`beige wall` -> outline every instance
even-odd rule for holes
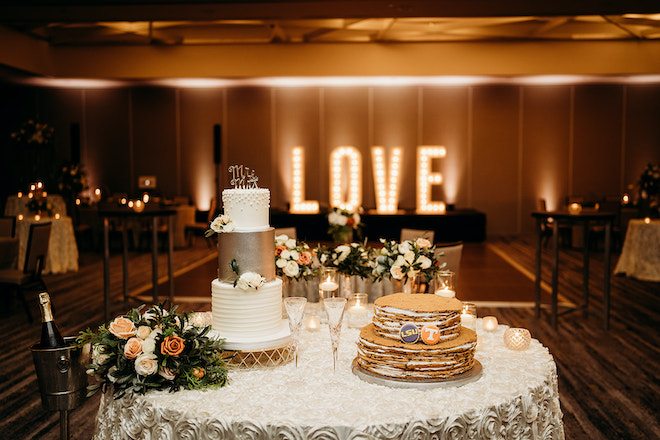
[[[446,184],[434,191],[434,197],[462,207],[474,208],[487,213],[489,234],[527,232],[532,230],[531,213],[539,197],[546,197],[551,207],[557,207],[568,194],[595,198],[622,193],[628,183],[634,183],[646,162],[660,162],[660,129],[656,121],[660,112],[660,84],[599,84],[538,85],[494,84],[464,86],[336,87],[233,87],[210,89],[147,87],[97,89],[72,89],[4,86],[1,103],[8,116],[3,129],[37,111],[41,119],[55,125],[58,156],[67,158],[69,125],[75,121],[81,124],[82,160],[90,175],[91,183],[118,192],[137,190],[138,175],[157,175],[159,190],[167,197],[186,193],[203,210],[215,193],[215,166],[213,162],[213,124],[222,124],[222,158],[220,188],[228,186],[226,166],[241,163],[258,171],[260,185],[271,188],[274,208],[284,208],[290,197],[289,157],[292,146],[306,146],[306,197],[327,204],[329,194],[328,159],[331,149],[341,145],[355,145],[363,154],[363,204],[366,209],[375,208],[370,151],[371,145],[402,146],[405,154],[400,208],[415,208],[415,148],[419,145],[444,145],[449,153],[436,167],[445,174]],[[20,102],[22,110],[9,114]]]

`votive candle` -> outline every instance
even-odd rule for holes
[[[315,331],[319,330],[320,326],[320,317],[311,315],[310,316],[306,316],[305,318],[304,325],[305,323],[305,328],[310,331]]]

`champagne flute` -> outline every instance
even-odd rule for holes
[[[284,301],[289,323],[289,327],[293,337],[295,364],[297,369],[298,351],[298,347],[305,307],[307,300],[305,297],[286,297]]]
[[[342,297],[336,297],[324,299],[324,306],[328,316],[328,321],[333,353],[333,370],[336,371],[337,354],[341,329],[343,315],[347,300]]]

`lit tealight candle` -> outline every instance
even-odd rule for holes
[[[40,181],[38,181],[36,187],[39,189],[43,188],[43,183]]]
[[[435,292],[435,294],[440,296],[450,298],[454,298],[455,296],[455,291],[450,289],[437,289]]]
[[[18,220],[23,220],[24,217],[23,214],[19,214],[18,216]]]
[[[336,282],[330,281],[325,281],[319,284],[319,288],[323,291],[333,291],[338,289],[338,285]]]
[[[497,329],[498,327],[498,321],[496,317],[494,316],[487,316],[483,318],[482,322],[482,326],[483,330],[488,331],[493,331]]]
[[[47,197],[47,192],[45,191],[42,192],[42,197],[45,198]]]
[[[23,197],[23,193],[22,192],[18,192],[17,194],[17,198],[19,198],[19,199]]]
[[[100,199],[101,195],[101,190],[100,188],[96,188],[94,192],[95,196]]]
[[[131,200],[127,202],[128,207],[132,209],[134,205],[134,202]]]
[[[650,217],[645,217],[644,219],[644,223],[646,224],[650,224],[651,220]]]
[[[41,217],[38,213],[37,216],[36,214],[34,218],[35,220],[36,221],[40,221]]]
[[[318,316],[306,316],[305,319],[305,328],[310,331],[317,331],[320,327],[320,317]]]
[[[55,219],[60,219],[60,214],[58,213],[55,214]]]
[[[141,212],[144,210],[145,206],[142,200],[136,200],[133,206],[134,211],[137,212]]]
[[[75,203],[78,206],[82,205],[81,204],[81,202],[80,198],[76,198]]]
[[[477,319],[476,304],[464,302],[462,305],[462,312],[460,316],[461,320],[461,325],[464,327],[469,328],[476,331],[476,323]]]
[[[570,214],[575,214],[573,215],[580,214],[582,210],[582,206],[578,203],[571,203],[568,208]]]
[[[127,203],[127,199],[124,197],[122,197],[120,201],[120,202],[122,205],[126,205]]]
[[[144,193],[143,196],[143,201],[145,204],[149,202],[150,198],[149,194],[148,193]]]
[[[35,184],[31,184],[30,186],[30,190],[33,191],[37,190],[36,189],[36,185]]]

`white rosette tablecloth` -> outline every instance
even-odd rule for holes
[[[303,331],[298,369],[291,364],[271,369],[246,371],[230,370],[230,384],[224,388],[202,391],[152,392],[142,396],[126,396],[115,401],[109,392],[101,400],[94,439],[312,439],[509,439],[563,439],[564,435],[557,383],[556,366],[548,350],[534,339],[528,351],[516,352],[503,346],[504,325],[492,333],[481,332],[477,358],[484,367],[480,379],[457,388],[443,387],[427,390],[393,388],[364,382],[351,372],[351,364],[356,354],[355,342],[359,330],[343,328],[337,372],[333,373],[328,328],[323,326],[316,332]]]

